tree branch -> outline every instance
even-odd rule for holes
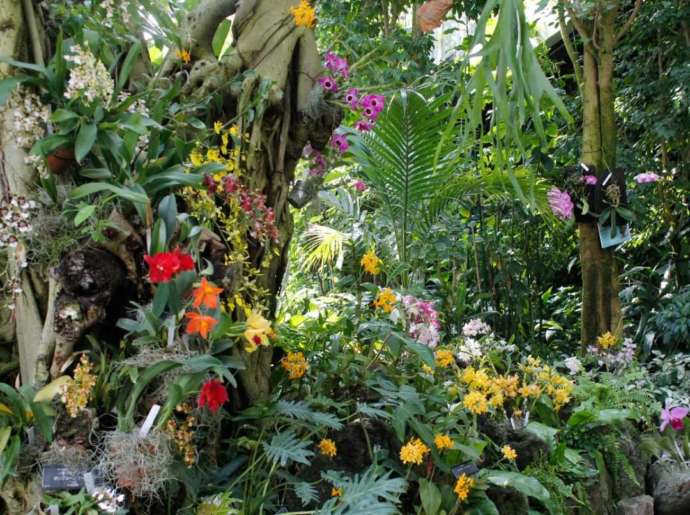
[[[578,60],[578,56],[576,52],[572,41],[568,32],[564,12],[563,5],[559,3],[557,7],[559,27],[562,39],[568,56],[572,63],[576,82],[581,96],[582,94],[582,74],[580,65]]]
[[[627,33],[635,22],[642,4],[644,0],[636,0],[632,12],[619,32],[615,35],[614,41],[617,42]]]
[[[38,28],[38,24],[32,2],[31,0],[23,0],[22,2],[24,14],[29,31],[34,62],[39,65],[43,66],[45,63],[43,52],[43,47]]]
[[[573,25],[576,29],[582,38],[588,41],[592,39],[592,34],[587,29],[582,21],[576,15],[572,8],[565,4],[565,8],[570,18]]]

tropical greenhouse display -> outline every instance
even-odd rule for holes
[[[301,515],[688,515],[690,509],[690,2],[680,0],[0,0],[0,514]]]

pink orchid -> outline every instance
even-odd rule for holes
[[[655,173],[651,172],[647,172],[636,175],[633,179],[639,184],[654,183],[661,179],[661,177]]]
[[[349,147],[349,144],[346,137],[341,134],[334,134],[331,139],[330,145],[340,153],[343,153],[347,151]]]
[[[355,88],[351,88],[347,90],[344,98],[346,103],[348,103],[352,109],[357,109],[358,104],[359,100],[359,90]]]
[[[680,407],[668,408],[668,402],[667,407],[662,410],[661,417],[662,422],[659,429],[661,433],[670,424],[675,431],[679,431],[683,429],[684,423],[683,419],[688,415],[689,409],[685,407]]]
[[[366,132],[370,131],[373,127],[373,123],[369,120],[363,119],[359,119],[355,124],[355,128],[360,131],[362,132]]]
[[[337,83],[334,78],[328,76],[324,76],[319,79],[319,83],[324,90],[334,93],[338,91],[338,87]]]
[[[344,79],[349,77],[349,66],[347,60],[339,56],[334,53],[329,51],[325,56],[325,67],[333,73],[341,75]]]
[[[557,217],[565,220],[573,217],[574,209],[574,204],[570,196],[567,192],[559,190],[558,188],[554,186],[547,195],[549,204],[553,213]]]
[[[385,96],[381,95],[366,95],[361,100],[361,105],[362,109],[371,108],[374,112],[379,113],[383,110],[385,103]]]
[[[364,192],[367,188],[367,186],[365,182],[361,180],[356,180],[353,185],[355,189],[359,192]]]
[[[597,176],[591,175],[583,175],[581,179],[584,184],[587,185],[596,185],[598,180]]]

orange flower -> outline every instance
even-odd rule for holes
[[[218,322],[215,318],[195,312],[188,312],[184,314],[189,320],[186,330],[186,334],[192,335],[199,334],[202,338],[207,339],[209,334]]]
[[[219,294],[224,290],[221,288],[215,287],[214,283],[209,282],[205,277],[201,280],[201,284],[193,293],[194,297],[193,306],[198,309],[202,305],[209,309],[217,309],[219,302]]]

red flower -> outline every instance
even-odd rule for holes
[[[215,414],[220,408],[224,404],[229,400],[229,396],[223,383],[216,379],[212,379],[207,381],[203,384],[198,397],[198,407],[202,408],[207,405],[211,412]]]
[[[145,255],[144,260],[149,265],[150,271],[150,281],[153,283],[163,283],[168,282],[176,275],[180,272],[194,269],[194,262],[191,256],[182,252],[178,248],[171,252],[162,252],[158,253],[153,256]]]

